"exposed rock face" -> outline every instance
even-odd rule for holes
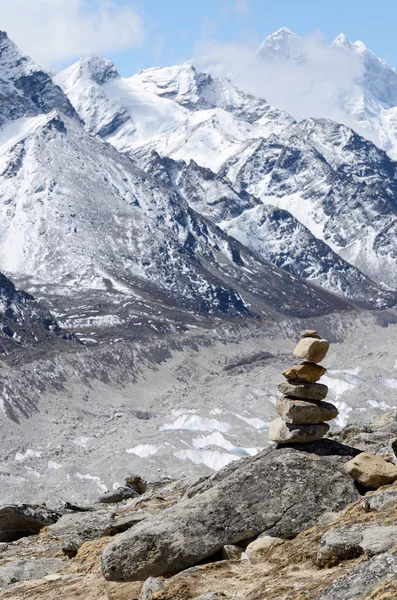
[[[316,424],[334,419],[338,414],[338,410],[333,404],[326,402],[310,402],[282,397],[278,398],[276,408],[281,418],[288,424]]]
[[[393,463],[380,456],[375,456],[368,453],[362,453],[350,460],[345,466],[346,470],[355,480],[369,488],[377,488],[391,483],[397,480],[397,466]]]
[[[13,505],[0,507],[0,542],[11,542],[30,535],[38,534],[43,527],[55,523],[60,519],[61,514],[41,506],[22,504],[21,506]]]
[[[281,418],[271,421],[269,428],[269,438],[280,443],[302,443],[302,444],[321,440],[328,431],[330,427],[327,423],[322,423],[302,425],[291,425],[287,423]]]
[[[326,396],[328,391],[328,387],[324,384],[312,383],[306,383],[296,382],[293,384],[287,381],[288,382],[282,382],[278,387],[279,391],[288,397],[302,399],[312,401],[310,400],[318,401],[323,400]]]
[[[302,360],[315,363],[318,363],[322,361],[326,355],[329,348],[329,343],[327,340],[310,337],[303,337],[300,341],[294,351],[294,356]]]
[[[370,596],[373,591],[386,581],[396,576],[397,572],[397,552],[379,555],[353,569],[344,577],[338,580],[332,585],[320,596],[319,600],[361,600]]]
[[[324,512],[339,511],[359,496],[354,484],[343,468],[344,459],[335,455],[319,457],[315,454],[303,453],[291,448],[278,450],[268,449],[253,458],[248,458],[230,465],[198,485],[195,497],[188,498],[130,531],[123,534],[106,548],[102,557],[102,571],[107,580],[143,580],[149,577],[180,571],[193,565],[221,550],[223,546],[254,538],[263,532],[284,538],[289,538],[315,523]]]

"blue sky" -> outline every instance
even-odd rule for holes
[[[397,68],[397,47],[395,40],[397,17],[397,0],[288,0],[3,0],[0,15],[0,29],[6,30],[12,39],[37,62],[48,69],[57,70],[92,52],[111,58],[125,77],[141,69],[156,65],[161,66],[176,64],[191,58],[195,47],[201,42],[212,41],[218,43],[236,42],[255,47],[269,34],[285,26],[302,36],[321,31],[327,44],[343,31],[352,41],[360,39],[378,55]]]
[[[317,30],[323,34],[326,42],[330,42],[342,31],[353,41],[360,39],[378,55],[397,68],[397,46],[395,42],[397,18],[397,0],[391,0],[299,0],[197,0],[142,0],[138,2],[126,2],[118,0],[119,4],[133,5],[142,18],[144,26],[144,39],[141,47],[117,53],[107,52],[124,76],[150,66],[175,64],[191,58],[194,47],[199,41],[213,39],[223,42],[232,40],[247,42],[258,45],[268,35],[284,25],[300,35],[307,35]]]

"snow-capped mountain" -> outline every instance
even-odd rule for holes
[[[41,294],[77,296],[88,291],[106,292],[134,300],[138,304],[145,298],[167,306],[204,313],[254,314],[321,312],[344,304],[319,290],[306,286],[295,277],[279,270],[252,253],[197,212],[175,190],[145,173],[129,158],[84,128],[64,98],[58,110],[44,111],[36,116],[10,119],[3,126],[0,139],[0,268],[31,289],[39,289]],[[106,72],[101,74],[96,68],[96,81],[115,77],[112,68],[105,61]]]
[[[103,137],[120,151],[127,153],[149,174],[177,192],[190,207],[232,235],[251,250],[277,265],[339,294],[368,305],[389,304],[394,296],[384,292],[383,287],[395,288],[396,263],[393,243],[382,233],[393,226],[396,215],[396,166],[383,152],[348,128],[326,120],[310,119],[298,124],[281,111],[271,108],[266,101],[240,91],[227,80],[214,79],[189,65],[143,71],[127,80],[119,77],[108,61],[91,57],[79,62],[57,76],[56,80],[65,91],[89,130],[101,133],[104,122],[113,132]],[[291,59],[302,61],[298,51],[301,40],[289,32],[283,31],[262,46],[261,53],[274,46],[274,61],[282,46]],[[272,217],[275,207],[281,209],[276,220]],[[352,208],[356,206],[353,223],[349,221]],[[129,118],[117,126],[121,114]]]
[[[153,150],[164,156],[169,156],[177,160],[194,160],[199,164],[214,169],[218,168],[248,140],[267,136],[274,132],[278,132],[294,121],[288,115],[270,106],[265,100],[256,98],[237,89],[227,80],[220,81],[198,72],[191,64],[162,69],[150,69],[126,79],[121,78],[107,60],[88,56],[56,76],[55,81],[65,92],[90,131],[100,134],[120,151],[142,157]]]
[[[336,110],[345,123],[352,126],[356,124],[358,132],[372,140],[389,154],[392,158],[397,159],[397,71],[367,48],[362,41],[351,42],[344,34],[340,34],[330,46],[336,60],[352,64],[354,68],[351,79],[346,78],[344,85],[336,94],[332,86],[327,90],[326,102],[316,104],[317,115],[326,118],[334,115]],[[283,67],[291,63],[303,74],[302,80],[307,82],[307,87],[304,86],[289,96],[289,110],[294,115],[294,100],[298,108],[305,96],[310,97],[312,87],[323,87],[327,77],[326,70],[312,71],[310,63],[310,43],[307,39],[301,38],[285,27],[265,39],[258,50],[258,56],[267,64]],[[279,76],[288,78],[290,74],[286,68],[280,68]]]
[[[153,154],[147,160],[144,167],[149,173],[169,185],[198,212],[214,222],[252,251],[279,267],[298,276],[303,277],[324,288],[356,301],[365,306],[383,306],[395,304],[395,294],[385,290],[355,267],[344,260],[289,212],[260,201],[257,197],[248,193],[243,187],[237,192],[228,178],[198,165],[192,161],[188,164],[183,161],[176,161]]]

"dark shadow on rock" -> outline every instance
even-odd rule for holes
[[[302,444],[279,444],[276,446],[276,450],[291,448],[299,451],[311,453],[321,456],[344,456],[352,458],[363,452],[362,450],[346,445],[331,439],[325,438],[319,441]]]

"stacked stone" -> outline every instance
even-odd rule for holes
[[[324,358],[329,348],[329,342],[321,338],[315,330],[308,330],[301,333],[301,339],[294,351],[294,356],[304,361],[299,365],[286,370],[283,374],[287,381],[283,382],[278,387],[283,396],[277,400],[277,410],[280,416],[270,424],[269,433],[270,440],[281,444],[306,443],[321,440],[330,428],[327,422],[335,418],[338,414],[338,410],[333,404],[323,401],[326,397],[328,390],[327,385],[316,383],[327,370],[319,364]]]

